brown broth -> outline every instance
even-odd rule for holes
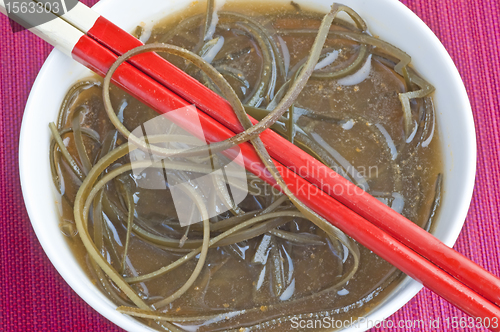
[[[341,249],[310,221],[297,218],[278,227],[293,233],[308,233],[323,241],[324,245],[307,245],[295,243],[267,234],[239,243],[210,249],[206,265],[198,279],[188,292],[165,308],[165,312],[175,315],[198,315],[221,314],[221,321],[198,326],[199,331],[230,330],[249,330],[276,331],[291,330],[291,317],[320,319],[327,316],[340,320],[363,317],[383,302],[390,291],[400,283],[403,275],[391,265],[359,244],[361,259],[359,269],[347,285],[320,295],[313,295],[340,280],[343,273],[353,266],[352,256],[344,257]],[[311,79],[295,104],[297,113],[303,114],[295,122],[310,137],[320,137],[321,144],[343,158],[335,158],[347,173],[358,174],[358,185],[364,185],[369,192],[389,204],[404,198],[403,215],[422,227],[429,227],[429,216],[435,193],[435,183],[442,166],[438,127],[434,129],[433,140],[424,148],[417,142],[406,143],[403,128],[403,114],[398,94],[408,89],[403,79],[384,63],[372,57],[369,77],[357,85],[347,86],[332,80]],[[224,37],[224,46],[212,62],[218,66],[243,100],[255,89],[262,75],[262,52],[241,26],[230,30],[226,29],[227,23],[221,20],[215,35]],[[96,162],[105,138],[114,136],[114,128],[107,118],[102,103],[102,91],[97,85],[73,94],[66,112],[67,116],[61,121],[62,128],[71,128],[74,115],[81,112],[81,127],[93,129],[99,136],[101,144],[82,135],[91,162]],[[175,225],[176,213],[168,190],[161,191],[135,188],[129,178],[122,181],[136,199],[136,223],[152,232],[180,239],[184,231]],[[228,2],[222,10],[242,13],[258,21],[272,32],[293,28],[318,28],[323,15],[290,5],[279,6],[263,3]],[[189,29],[178,33],[166,40],[165,36],[185,20],[204,12],[206,4],[195,2],[185,11],[169,17],[155,26],[147,42],[169,42],[191,50],[199,50],[204,14]],[[128,257],[133,266],[125,269],[125,276],[135,276],[151,272],[181,258],[187,251],[164,250],[145,241],[133,232]],[[85,250],[73,228],[72,204],[80,183],[63,159],[57,158],[63,185],[63,228],[76,255],[100,287],[101,283],[89,263]],[[103,208],[105,224],[111,239],[105,242],[105,254],[109,262],[119,271],[126,230],[126,219],[112,212],[112,204],[126,211],[123,199],[117,192],[117,181],[107,185],[106,194],[111,204]],[[196,263],[194,259],[162,276],[147,282],[134,284],[135,289],[148,304],[173,293],[188,279]],[[111,93],[114,105],[130,131],[158,114],[113,86]],[[290,56],[287,65],[289,78],[307,56],[315,35],[281,35],[282,41],[287,45]],[[352,62],[359,50],[359,44],[330,37],[325,47],[342,51],[334,66],[340,68]],[[272,194],[262,197],[248,197],[240,206],[245,212],[270,205]],[[251,262],[265,236],[272,238],[267,263]],[[184,60],[168,55],[169,60],[203,82],[203,76]],[[424,126],[422,102],[413,102],[414,121]],[[68,149],[81,166],[71,132],[63,137]],[[249,310],[245,314],[226,319],[223,315],[232,310]],[[188,238],[201,238],[199,228],[193,227]],[[282,74],[276,81],[275,93],[286,80]],[[351,29],[348,24],[338,22],[332,29]],[[113,148],[126,141],[117,133]],[[282,300],[286,291],[292,289],[290,300]],[[317,116],[324,116],[323,120],[312,119],[307,112]],[[261,101],[260,107],[266,107],[269,98]],[[270,191],[266,184],[258,183],[259,187]],[[273,38],[277,49],[281,47],[278,39]],[[117,164],[128,162],[128,158],[122,158]],[[124,304],[127,298],[117,292]],[[261,287],[257,287],[262,272]]]

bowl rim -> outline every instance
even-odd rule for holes
[[[43,226],[44,219],[37,211],[37,195],[31,190],[33,185],[29,175],[33,170],[29,165],[29,158],[30,142],[28,138],[34,120],[28,120],[28,116],[32,116],[37,109],[35,95],[44,85],[45,78],[49,73],[49,67],[58,62],[63,54],[54,49],[45,61],[34,83],[26,105],[21,127],[19,146],[19,167],[21,184],[25,205],[33,227],[38,239],[49,259],[59,273],[75,292],[93,308],[102,315],[117,325],[124,329],[132,331],[155,331],[129,317],[118,313],[109,305],[109,301],[103,295],[99,296],[75,279],[65,265],[64,259],[57,257],[60,253],[50,245],[50,238],[44,233]],[[404,14],[421,30],[428,42],[432,44],[445,62],[447,66],[446,70],[454,83],[452,89],[457,93],[456,97],[462,105],[462,115],[467,125],[464,135],[467,149],[469,156],[464,166],[467,170],[463,179],[462,192],[456,208],[457,219],[452,230],[440,237],[446,245],[451,246],[455,243],[463,226],[472,197],[474,185],[476,168],[476,139],[474,121],[470,104],[466,91],[457,69],[445,48],[434,34],[420,18],[404,5],[397,0],[378,0],[382,6],[393,6]],[[414,297],[423,287],[407,276],[376,309],[371,311],[368,317],[376,317],[377,321],[385,319],[398,310]],[[98,12],[108,12],[117,0],[102,0],[92,7]],[[348,328],[344,331],[365,331],[365,326]],[[393,302],[397,304],[386,305]]]

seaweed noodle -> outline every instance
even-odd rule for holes
[[[403,76],[409,87],[414,84],[420,88],[417,90],[400,93],[399,96],[403,109],[404,126],[406,138],[409,137],[412,131],[412,116],[410,100],[419,98],[423,98],[429,95],[435,90],[433,86],[416,74],[412,69],[408,67],[411,61],[410,56],[398,48],[386,42],[374,37],[362,33],[347,31],[330,31],[329,34],[333,36],[349,39],[355,41],[378,48],[382,54],[389,54],[390,57],[398,59],[400,61],[394,66],[394,70],[399,74]],[[283,29],[278,32],[285,34],[306,34],[315,33],[314,30],[308,29],[289,30]]]
[[[147,147],[144,142],[130,134],[126,128],[119,122],[112,108],[109,96],[109,85],[113,72],[124,61],[136,54],[148,51],[157,51],[166,50],[191,60],[209,76],[222,91],[235,110],[246,131],[224,142],[216,143],[210,146],[211,151],[222,151],[240,143],[251,140],[264,163],[269,169],[282,189],[302,213],[319,225],[324,231],[340,236],[339,240],[352,249],[353,244],[340,232],[296,199],[286,186],[271,162],[268,154],[259,138],[258,134],[272,125],[286,110],[305,85],[317,62],[330,25],[335,15],[345,7],[334,4],[331,12],[325,16],[309,60],[298,77],[276,109],[266,116],[259,124],[252,126],[247,117],[244,109],[232,88],[219,76],[217,72],[200,58],[184,50],[173,46],[153,44],[139,48],[122,56],[112,67],[106,76],[103,86],[105,107],[112,122],[120,133],[127,137],[133,144],[126,144],[119,147],[109,153],[96,164],[88,173],[77,195],[75,202],[75,220],[80,236],[92,259],[128,297],[137,307],[146,310],[153,309],[143,301],[131,287],[107,261],[100,254],[88,231],[88,213],[96,195],[102,190],[102,186],[112,177],[120,172],[120,168],[110,171],[99,180],[100,175],[112,162],[125,155],[130,149]],[[180,296],[190,287],[201,271],[208,250],[210,234],[208,216],[205,207],[198,198],[198,208],[203,217],[204,223],[203,245],[200,250],[201,255],[198,259],[196,267],[188,281],[177,291],[167,298],[155,303],[154,308],[159,308],[169,303]],[[206,149],[195,148],[185,151],[176,151],[159,148],[154,151],[162,156],[175,155],[197,155],[200,151],[205,153]],[[234,232],[244,224],[240,224],[222,234]],[[196,198],[197,193],[193,189],[188,193]],[[255,222],[256,217],[246,222]]]
[[[224,310],[219,314],[199,316],[178,316],[164,312],[165,308],[188,291],[200,276],[210,248],[228,246],[264,235],[302,245],[321,246],[329,244],[341,255],[348,253],[353,260],[348,270],[340,259],[338,265],[339,274],[328,286],[307,296],[265,306],[273,319],[260,324],[273,324],[288,320],[295,314],[305,315],[293,307],[339,289],[351,280],[359,267],[361,253],[356,243],[294,196],[282,178],[258,135],[269,127],[289,139],[307,152],[351,181],[357,180],[342,168],[332,154],[295,123],[297,115],[340,124],[340,119],[295,110],[294,103],[310,78],[321,79],[339,79],[355,72],[366,62],[372,49],[378,50],[380,56],[393,64],[394,70],[404,77],[409,88],[419,86],[419,90],[399,94],[403,108],[406,134],[410,135],[412,119],[410,100],[427,96],[433,88],[408,67],[409,57],[398,49],[366,34],[366,24],[351,8],[335,3],[317,30],[289,30],[277,31],[284,34],[303,33],[317,34],[308,57],[297,67],[293,77],[289,79],[280,59],[280,54],[269,32],[258,22],[240,14],[224,12],[216,13],[214,1],[208,0],[202,40],[199,49],[214,44],[213,32],[215,14],[220,18],[219,26],[233,25],[256,42],[262,54],[263,62],[260,82],[250,94],[241,100],[221,73],[237,78],[242,84],[248,87],[248,81],[236,70],[218,62],[217,69],[197,54],[173,45],[156,43],[140,46],[119,57],[109,70],[102,85],[104,107],[110,121],[116,129],[102,140],[96,132],[81,126],[80,109],[74,110],[70,129],[62,129],[67,120],[65,113],[75,96],[83,89],[99,85],[94,81],[85,81],[74,86],[64,101],[58,123],[49,125],[53,138],[51,145],[51,167],[56,187],[61,188],[59,170],[56,166],[60,153],[78,180],[82,182],[74,201],[74,218],[77,230],[88,254],[88,264],[103,290],[119,305],[118,311],[135,317],[153,320],[158,327],[170,331],[182,331],[173,323],[204,322],[218,322],[263,310],[261,306],[243,310]],[[112,75],[120,65],[132,57],[145,52],[162,52],[180,57],[188,63],[188,68],[195,67],[214,90],[222,94],[232,107],[244,130],[227,140],[189,149],[167,149],[160,144],[173,141],[189,143],[193,141],[191,137],[171,134],[148,136],[148,142],[133,135],[119,119],[111,103],[110,90]],[[195,162],[197,157],[224,151],[245,142],[252,144],[261,160],[274,179],[281,193],[271,195],[270,204],[261,210],[244,211],[233,202],[227,190],[227,178],[232,176],[230,172],[223,177],[214,177],[214,184],[219,189],[218,194],[230,212],[225,219],[209,218],[207,207],[194,187],[181,187],[195,201],[203,223],[192,225],[183,231],[176,221],[167,224],[173,236],[159,234],[147,226],[137,213],[127,176],[132,170],[132,164],[126,160],[127,154],[137,149],[162,157],[185,157],[186,162],[162,161],[157,163],[137,162],[133,167],[149,167],[209,174],[214,169]],[[154,271],[141,274],[127,274],[127,256],[131,249],[131,239],[135,236],[157,248],[182,253],[178,259]],[[345,68],[331,72],[315,70],[326,40],[330,35],[355,41],[360,44],[357,58]],[[145,301],[138,292],[141,283],[160,277],[196,259],[195,267],[186,282],[170,295]],[[122,222],[126,232],[122,254],[113,243],[102,214],[113,214],[117,220]],[[317,235],[288,232],[279,227],[299,218],[309,220],[327,235],[327,240]],[[329,28],[339,12],[345,12],[353,19],[359,32],[335,31]],[[62,139],[69,132],[73,136],[79,163],[70,154]],[[92,159],[83,142],[84,135],[101,147],[97,157]],[[432,138],[428,124],[432,116],[429,112],[420,125],[419,136]],[[441,176],[436,184],[436,193],[429,220],[433,218],[439,205]],[[184,21],[169,34],[170,38],[180,29],[201,20],[198,16]],[[366,299],[380,291],[397,277],[398,273],[393,273],[371,294],[366,295]],[[113,186],[117,191],[118,203],[110,198],[107,186]],[[275,94],[274,92],[280,73],[284,82]],[[128,141],[116,147],[119,133]],[[280,256],[273,246],[271,256],[278,262]],[[373,136],[383,140],[380,132],[372,128]],[[253,126],[247,115],[255,117],[259,122]],[[273,291],[277,294],[283,291],[281,285]],[[187,237],[193,232],[199,236],[193,239]],[[267,108],[258,108],[267,99]],[[286,317],[283,313],[285,307],[289,309]],[[174,237],[183,234],[180,240]],[[399,62],[391,62],[395,57]]]

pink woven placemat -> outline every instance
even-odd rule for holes
[[[8,332],[29,331],[122,331],[93,310],[70,289],[52,266],[43,251],[33,231],[24,206],[18,172],[18,144],[22,115],[30,89],[41,66],[52,48],[38,38],[26,31],[13,34],[7,19],[3,15],[0,19],[0,190],[0,262],[0,306],[0,330]],[[454,248],[495,274],[500,276],[500,226],[499,222],[500,206],[500,128],[500,54],[500,0],[403,0],[437,35],[453,58],[464,81],[472,104],[478,137],[478,169],[474,196],[464,229]],[[468,317],[431,292],[424,289],[402,309],[387,320],[386,327],[375,328],[371,331],[451,331],[453,327],[447,327],[442,323],[453,318],[459,320]],[[434,328],[428,325],[429,320],[441,320],[440,328]],[[457,328],[461,331],[485,331],[485,328]],[[88,5],[93,5],[96,0],[82,0]],[[426,327],[417,327],[422,321]]]

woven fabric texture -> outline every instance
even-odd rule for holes
[[[32,85],[39,70],[52,48],[40,39],[27,31],[12,33],[8,20],[0,14],[0,132],[0,201],[2,205],[0,212],[0,288],[0,330],[8,332],[29,331],[96,331],[123,331],[96,312],[75,294],[59,275],[44,253],[33,231],[23,203],[18,170],[18,146],[22,114]],[[455,62],[467,88],[474,114],[478,141],[478,169],[474,195],[465,226],[454,248],[495,274],[500,276],[500,202],[500,128],[500,68],[500,0],[403,0],[402,2],[417,14],[435,33],[442,42]],[[425,288],[412,301],[387,320],[398,325],[408,322],[451,319],[455,316],[459,320],[467,317],[457,309]],[[451,331],[442,325],[437,329],[412,327],[377,327],[371,331]],[[485,331],[485,328],[465,328],[460,331]],[[82,0],[88,5],[93,5],[96,0]]]

